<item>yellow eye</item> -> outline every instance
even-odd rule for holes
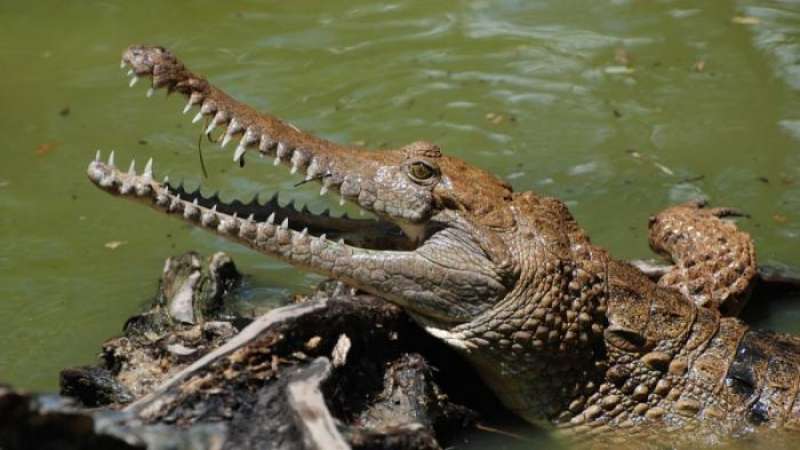
[[[435,169],[429,165],[421,161],[417,161],[409,165],[409,173],[412,178],[418,181],[424,181],[429,179],[433,177],[436,173]]]

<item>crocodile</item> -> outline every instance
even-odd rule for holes
[[[131,199],[297,267],[336,279],[401,307],[428,332],[460,352],[508,409],[526,420],[581,437],[619,431],[634,434],[651,430],[704,430],[707,442],[766,428],[791,429],[800,425],[800,338],[751,328],[735,316],[744,304],[756,276],[756,257],[751,238],[727,219],[736,211],[693,203],[676,206],[650,218],[650,246],[675,261],[674,268],[656,282],[634,266],[614,258],[592,242],[562,201],[530,192],[514,192],[509,184],[488,172],[442,152],[438,146],[422,140],[396,149],[371,150],[333,143],[237,101],[185,67],[171,52],[161,47],[137,45],[124,50],[121,65],[131,76],[131,87],[142,77],[150,81],[149,97],[158,88],[187,97],[184,113],[197,109],[192,123],[202,122],[204,135],[224,147],[235,138],[233,160],[243,165],[247,155],[263,155],[320,188],[320,195],[332,195],[373,215],[374,219],[341,217],[296,210],[277,201],[227,202],[155,177],[151,158],[140,173],[132,161],[128,170],[116,167],[113,151],[106,161],[99,153],[88,167],[88,178],[105,192]]]

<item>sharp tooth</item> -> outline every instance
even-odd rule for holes
[[[194,206],[198,206],[199,204],[198,200],[199,199],[195,198],[192,203]]]
[[[254,214],[250,214],[247,219],[247,221],[252,223],[253,221],[254,223]]]
[[[299,165],[297,162],[294,162],[292,167],[290,171],[290,174],[294,174],[298,171]]]
[[[342,206],[345,204],[345,200],[344,197],[340,197],[339,200],[339,205]]]
[[[247,149],[243,145],[243,143],[240,143],[237,147],[234,154],[233,159],[234,162],[238,162],[242,157],[245,153]]]
[[[325,241],[327,237],[326,234],[323,233],[319,238],[321,241]]]
[[[130,81],[129,83],[129,87],[133,87],[138,81],[138,77],[137,76],[133,76]]]
[[[206,129],[204,133],[205,134],[207,135],[211,133],[216,126],[216,121],[217,120],[213,119],[212,120]]]
[[[216,213],[217,211],[217,204],[214,204],[211,209],[212,212]]]
[[[166,175],[163,179],[162,184],[163,184],[165,185],[169,183],[169,177],[167,176]]]
[[[131,76],[135,74],[134,73],[133,69],[129,69],[127,73],[127,76]]]
[[[327,186],[323,184],[320,190],[320,195],[323,196],[328,193],[328,188]]]
[[[288,216],[286,219],[285,217],[283,221],[280,226],[283,230],[288,229]]]
[[[135,160],[132,160],[128,171],[128,175],[131,176],[136,176],[135,165]]]
[[[153,175],[153,171],[152,168],[153,164],[153,160],[151,157],[147,162],[145,168],[144,167],[143,177],[146,178],[151,179]]]
[[[276,153],[279,158],[285,158],[290,152],[291,151],[288,145],[282,142],[278,142],[277,149]]]
[[[259,146],[259,151],[263,154],[267,153],[271,147],[275,145],[273,140],[267,135],[266,134],[262,134],[260,139]]]
[[[186,114],[191,108],[193,106],[202,102],[203,98],[203,94],[197,92],[193,92],[190,97],[186,105],[183,110],[183,114]],[[206,111],[204,114],[208,114]],[[201,112],[203,112],[202,109],[201,107]]]
[[[280,157],[276,156],[273,162],[274,167],[275,166],[278,166],[280,163]]]
[[[266,223],[271,225],[274,223],[275,217],[275,212],[271,213],[266,222]]]
[[[337,243],[340,245],[345,245],[344,239],[342,238],[340,238]]]
[[[301,231],[300,236],[303,237],[307,236],[308,232],[308,228],[306,227]]]
[[[232,118],[228,125],[228,127],[221,143],[221,147],[225,147],[231,139],[233,135],[242,130],[241,126],[236,119],[237,118]]]
[[[149,87],[146,93],[146,97],[149,98],[153,96],[154,92],[154,88],[153,87]]]
[[[108,161],[108,166],[113,167],[115,167],[114,162],[114,160],[115,152],[112,150],[109,156]]]
[[[210,100],[206,100],[201,107],[200,112],[205,115],[209,115],[213,113],[217,110],[214,102]],[[195,101],[195,103],[199,103],[199,99],[198,101]],[[194,93],[193,96],[198,93]]]
[[[101,150],[98,149],[96,153],[95,160],[96,161],[100,161],[101,159]]]
[[[192,120],[192,123],[196,123],[201,120],[203,116],[202,112],[198,112],[194,117]]]
[[[120,65],[120,69],[124,69],[126,66],[126,64],[124,60],[125,59],[121,60]]]

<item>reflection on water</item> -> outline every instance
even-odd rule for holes
[[[91,187],[84,177],[85,165],[97,148],[116,149],[120,160],[156,158],[158,171],[196,184],[201,180],[196,151],[197,130],[180,114],[180,100],[145,100],[143,87],[128,89],[117,67],[120,51],[131,42],[161,43],[175,50],[191,67],[241,99],[335,140],[385,148],[425,138],[508,179],[518,191],[531,189],[564,199],[594,239],[620,257],[646,257],[645,217],[668,204],[703,195],[716,204],[737,206],[753,216],[741,225],[755,235],[761,258],[800,266],[800,141],[798,35],[800,5],[782,1],[650,2],[443,1],[439,2],[304,1],[294,2],[52,2],[0,4],[0,66],[4,67],[0,97],[4,159],[0,169],[0,308],[4,349],[0,354],[0,379],[31,389],[56,389],[56,372],[62,367],[91,362],[101,341],[112,334],[153,293],[163,258],[188,249],[229,251],[250,275],[247,300],[257,306],[278,301],[292,291],[305,289],[315,278],[128,203],[114,200]],[[204,184],[222,189],[223,195],[244,197],[281,190],[317,211],[328,205],[311,190],[295,189],[288,174],[256,162],[241,170],[230,164],[230,155],[207,146],[204,153],[211,176]],[[789,299],[768,306],[770,315],[759,316],[762,325],[800,333],[800,308]]]

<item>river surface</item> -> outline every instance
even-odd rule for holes
[[[737,206],[752,216],[740,223],[756,240],[760,260],[800,266],[800,3],[793,1],[487,1],[135,1],[20,1],[0,0],[0,134],[3,138],[0,183],[0,379],[26,389],[53,391],[61,368],[92,362],[103,340],[119,332],[123,323],[154,294],[164,258],[188,250],[229,252],[248,276],[244,299],[255,309],[282,303],[292,292],[305,291],[318,279],[132,203],[115,199],[90,185],[84,170],[97,149],[115,150],[120,165],[156,157],[156,173],[198,184],[202,177],[197,152],[198,128],[180,114],[182,98],[145,97],[144,82],[131,89],[119,67],[120,53],[130,43],[155,43],[173,49],[187,65],[236,97],[335,141],[378,147],[398,146],[420,139],[432,140],[449,153],[493,171],[519,189],[563,198],[594,241],[621,258],[651,257],[646,242],[647,216],[670,204],[704,196],[716,205]],[[230,153],[207,143],[203,151],[210,176],[202,184],[222,191],[224,197],[250,198],[279,191],[318,212],[329,204],[311,189],[293,188],[293,176],[255,159],[242,170],[232,164]],[[759,326],[800,333],[800,298],[775,299],[755,320]]]

